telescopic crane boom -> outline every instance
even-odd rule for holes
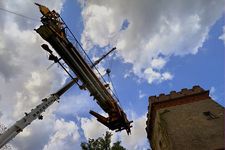
[[[102,82],[93,71],[95,69],[95,63],[92,62],[84,50],[58,13],[54,11],[50,11],[47,7],[39,4],[35,4],[39,6],[40,11],[42,14],[41,20],[42,24],[36,31],[43,39],[47,41],[58,54],[61,58],[69,67],[83,84],[84,88],[89,90],[91,97],[92,95],[98,104],[108,115],[108,117],[105,117],[93,111],[90,111],[91,114],[97,118],[97,120],[112,130],[120,131],[125,129],[129,135],[130,133],[130,129],[132,126],[130,125],[132,121],[128,121],[126,114],[124,112],[115,99],[106,88]],[[66,30],[70,31],[76,42],[74,45],[69,41],[66,34]]]
[[[56,92],[57,93],[52,94],[47,98],[42,99],[42,103],[37,106],[33,109],[31,109],[31,112],[27,113],[25,113],[25,116],[19,120],[13,125],[7,129],[4,133],[0,134],[0,149],[11,140],[18,134],[23,131],[23,129],[27,127],[29,125],[35,120],[38,119],[42,120],[44,116],[40,115],[51,105],[55,102],[59,100],[60,96],[64,94],[68,89],[76,83],[76,80],[73,80],[67,84],[62,88]]]

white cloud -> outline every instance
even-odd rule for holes
[[[215,94],[216,93],[216,89],[213,85],[210,89],[210,96],[213,100],[217,100],[217,98]]]
[[[49,138],[53,131],[54,124],[56,119],[54,115],[52,115],[46,116],[44,113],[44,120],[35,120],[31,125],[27,126],[27,127],[24,131],[19,134],[11,141],[10,142],[12,145],[19,149],[30,150],[28,149],[38,150],[42,149],[46,143],[48,143]]]
[[[16,138],[10,142],[12,145],[18,149],[25,149],[23,150],[30,149],[36,150],[45,149],[58,149],[56,148],[63,149],[72,149],[75,147],[79,147],[80,141],[80,135],[78,131],[78,126],[72,121],[66,121],[63,119],[58,119],[54,114],[47,112],[48,113],[44,113],[44,119],[42,120],[36,120],[24,130],[19,134],[18,134]]]
[[[131,135],[127,136],[125,132],[123,132],[119,133],[120,139],[122,141],[122,145],[123,145],[128,149],[143,150],[149,148],[149,144],[147,140],[147,135],[145,130],[146,124],[146,119],[147,119],[146,115],[144,115],[138,118],[133,119],[134,123],[131,125],[133,125],[131,133]]]
[[[84,20],[85,29],[83,32],[81,42],[83,43],[83,47],[86,49],[90,49],[92,46],[97,44],[102,47],[109,44],[113,39],[115,37],[116,29],[120,26],[112,22],[115,20],[111,19],[111,15],[112,16],[114,12],[109,8],[107,8],[103,6],[95,5],[91,5],[90,7],[86,7],[85,9],[86,10],[82,12],[82,16],[85,16],[85,22]],[[93,30],[94,27],[97,30]],[[101,24],[100,26],[98,25]],[[98,36],[95,35],[100,35]]]
[[[34,1],[26,1],[17,0],[13,1],[0,1],[0,7],[35,19],[36,21],[27,19],[17,15],[1,11],[0,14],[0,87],[0,94],[1,95],[0,102],[0,108],[2,115],[0,115],[0,122],[8,127],[23,116],[25,111],[27,112],[41,102],[41,99],[47,96],[61,86],[65,79],[65,75],[58,68],[54,67],[48,71],[47,68],[50,63],[47,59],[45,52],[42,51],[40,45],[44,42],[38,34],[33,29],[38,27],[40,16],[41,16],[37,6],[34,5]],[[49,117],[56,107],[54,105],[46,112],[45,121],[36,121],[15,138],[12,142],[13,147],[24,150],[31,149],[41,149],[41,147],[48,142],[48,138],[52,131],[50,126],[53,125],[56,119],[55,117]],[[49,1],[39,0],[38,3],[46,4],[51,8],[53,8],[59,12],[62,8],[63,0]]]
[[[63,80],[63,75],[58,69],[54,68],[50,70],[45,70],[49,64],[46,58],[45,53],[41,50],[40,45],[43,42],[39,36],[33,30],[38,23],[39,22],[34,22],[30,23],[30,21],[15,15],[8,13],[4,13],[4,17],[0,14],[0,18],[4,20],[0,24],[1,29],[0,30],[1,47],[0,52],[1,63],[0,66],[0,80],[1,90],[0,94],[1,96],[0,107],[2,112],[4,112],[4,115],[8,115],[8,120],[13,117],[19,117],[11,114],[18,114],[19,111],[25,111],[33,106],[39,102],[37,101],[49,94],[51,89],[53,88],[59,87]],[[34,18],[39,18],[40,14],[38,9],[33,2],[28,3],[24,1],[5,1],[0,3],[1,7],[12,11],[16,11],[21,14],[28,15]],[[56,1],[48,6],[58,9],[61,7],[62,3],[60,1]],[[42,0],[37,2],[43,2]]]
[[[140,89],[139,92],[139,99],[141,99],[146,96],[145,92],[144,94]]]
[[[172,76],[169,72],[166,72],[162,73],[162,80],[171,80],[173,78],[173,74]]]
[[[54,125],[53,134],[50,138],[50,139],[47,145],[44,146],[43,150],[48,150],[63,149],[65,150],[74,149],[75,145],[78,146],[80,141],[79,140],[80,136],[79,134],[77,125],[73,122],[71,121],[67,122],[63,119],[57,119]]]
[[[114,132],[112,138],[112,143],[118,141],[119,139],[122,143],[121,145],[128,149],[138,150],[143,149],[143,150],[149,148],[149,144],[147,140],[147,135],[145,130],[146,122],[146,115],[144,115],[138,118],[133,118],[133,122],[134,121],[132,124],[133,126],[131,130],[131,135],[128,136],[126,132],[125,131],[119,132]],[[93,138],[95,139],[99,137],[103,136],[108,129],[102,125],[94,118],[89,119],[87,118],[81,118],[81,128],[83,129],[85,138],[88,140],[89,138]]]
[[[223,40],[225,46],[225,25],[223,28],[223,34],[218,38],[221,40]]]
[[[81,118],[81,128],[83,129],[84,135],[87,140],[90,138],[94,138],[95,139],[99,137],[103,136],[103,133],[104,135],[107,130],[108,132],[108,128],[103,125],[96,120],[96,118],[92,117],[91,119],[85,118]]]
[[[89,109],[94,108],[97,104],[93,101],[93,97],[90,97],[88,92],[82,92],[81,94],[75,93],[77,94],[62,97],[61,101],[60,99],[60,104],[57,109],[56,112],[62,115],[77,115],[81,113],[87,113]]]
[[[159,83],[166,80],[171,80],[173,78],[173,74],[172,76],[169,72],[166,72],[162,73],[162,74],[156,71],[151,68],[147,68],[144,72],[144,75],[146,79],[147,79],[149,84],[154,83],[152,82],[157,81]]]
[[[165,66],[166,62],[166,60],[160,57],[158,58],[154,58],[151,62],[151,67],[155,69],[161,69]]]
[[[125,0],[124,1],[114,0],[105,1],[103,0],[93,0],[86,3],[83,0],[82,4],[83,8],[82,13],[84,24],[84,30],[82,36],[82,42],[85,48],[90,49],[96,45],[103,47],[109,44],[115,44],[121,57],[123,58],[124,62],[131,63],[133,66],[132,71],[139,77],[148,80],[150,83],[172,79],[169,72],[164,73],[163,69],[168,60],[171,55],[183,56],[189,54],[196,54],[198,50],[202,46],[208,35],[210,28],[222,14],[223,10],[223,0],[211,1],[200,0],[182,1],[178,0],[166,1],[167,0],[159,1],[147,1]],[[121,30],[121,26],[126,19],[129,23],[128,27],[124,30]],[[143,75],[147,68],[150,68],[155,71],[147,75]]]

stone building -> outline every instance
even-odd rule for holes
[[[149,104],[146,124],[147,124],[146,130],[148,139],[153,150],[215,150],[224,149],[224,108],[220,105],[213,101],[209,95],[209,91],[203,89],[199,86],[195,86],[191,89],[183,89],[179,92],[171,91],[169,95],[161,94],[158,96],[153,96],[149,97]]]

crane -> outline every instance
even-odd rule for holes
[[[35,120],[37,119],[42,120],[43,118],[42,114],[49,106],[58,101],[61,95],[62,95],[71,87],[77,82],[76,80],[72,80],[69,82],[63,87],[55,93],[52,94],[47,98],[42,99],[42,103],[41,103],[34,108],[28,113],[25,112],[25,116],[23,117],[5,131],[4,133],[0,134],[0,149],[11,140],[18,134],[23,131],[23,129],[27,127],[29,125]]]
[[[59,90],[55,93],[52,94],[47,98],[42,99],[42,102],[34,108],[28,113],[25,112],[25,116],[17,121],[10,127],[0,135],[0,149],[11,140],[25,128],[32,123],[36,119],[42,120],[43,118],[42,113],[51,105],[55,102],[59,102],[60,96],[62,95],[71,87],[76,83],[81,89],[89,89],[90,95],[94,97],[98,104],[108,115],[108,117],[105,117],[99,114],[94,111],[90,110],[90,114],[96,117],[98,121],[108,127],[109,129],[119,131],[126,130],[128,135],[131,133],[131,123],[134,121],[128,121],[127,117],[125,113],[116,101],[117,97],[111,94],[106,87],[107,87],[107,83],[103,83],[104,79],[97,70],[96,65],[108,55],[117,48],[115,47],[93,63],[88,56],[76,38],[68,27],[58,13],[53,10],[51,11],[45,6],[35,3],[35,4],[39,6],[39,9],[43,16],[41,18],[42,25],[37,29],[34,30],[45,40],[51,45],[61,58],[59,58],[53,54],[53,51],[45,43],[40,46],[49,53],[49,59],[60,65],[67,73],[72,79],[72,80]],[[75,39],[76,45],[74,45],[67,39],[66,28]],[[73,77],[60,61],[60,59],[64,61],[74,73],[78,77]],[[94,72],[94,70],[98,72],[103,81],[101,81]],[[82,83],[82,85],[79,84],[79,79]]]
[[[94,73],[98,71],[95,66],[103,59],[100,59],[93,63],[76,38],[66,24],[59,14],[54,10],[51,11],[45,6],[35,3],[38,7],[43,16],[41,18],[42,25],[35,30],[42,38],[50,44],[52,48],[56,51],[60,58],[56,57],[50,49],[46,44],[42,45],[45,50],[49,52],[49,59],[59,63],[62,59],[74,74],[75,74],[77,79],[83,84],[80,85],[81,89],[86,89],[90,92],[90,96],[93,96],[97,103],[108,115],[108,117],[103,116],[92,110],[90,110],[90,114],[97,118],[98,121],[108,127],[109,129],[119,131],[126,130],[128,135],[131,133],[131,124],[133,121],[128,121],[126,114],[116,101],[116,97],[111,94],[106,87],[106,83],[103,82],[104,80],[100,74],[100,78]],[[74,45],[68,38],[68,32],[72,35],[75,41]],[[111,51],[115,49],[114,47]],[[108,55],[107,53],[104,57]]]

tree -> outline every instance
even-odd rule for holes
[[[96,139],[89,139],[88,142],[82,142],[81,145],[82,150],[127,150],[119,144],[121,144],[121,141],[118,141],[112,144],[114,145],[111,148],[110,145],[111,141],[112,133],[111,133],[107,131],[104,137],[100,137]]]
[[[125,148],[120,145],[121,141],[118,141],[112,144],[114,145],[111,147],[111,150],[127,150]]]

